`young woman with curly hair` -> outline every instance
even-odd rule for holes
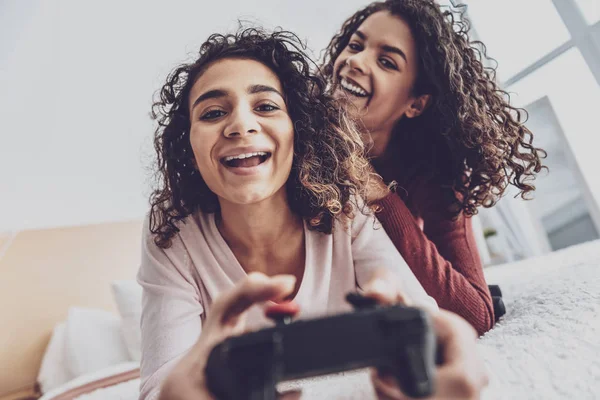
[[[325,52],[323,71],[339,98],[347,100],[349,109],[360,123],[367,139],[372,165],[387,183],[396,182],[396,193],[390,193],[380,185],[373,185],[367,199],[380,207],[379,220],[429,295],[436,299],[440,307],[462,315],[481,335],[494,325],[494,311],[472,229],[471,217],[479,206],[492,207],[512,183],[524,196],[534,190],[531,180],[542,168],[541,160],[546,154],[532,145],[533,134],[523,125],[522,112],[509,104],[506,94],[495,84],[495,71],[481,63],[486,51],[481,52],[468,36],[469,24],[457,10],[443,10],[434,0],[389,0],[372,3],[349,18],[331,41]]]
[[[326,81],[311,73],[309,64],[296,37],[283,31],[269,35],[255,28],[228,35],[213,35],[201,46],[198,60],[175,69],[167,79],[153,108],[153,116],[158,122],[155,138],[158,186],[151,197],[151,210],[144,228],[141,265],[137,279],[143,287],[141,389],[141,399],[151,398],[158,394],[161,383],[175,365],[188,365],[181,357],[198,343],[205,350],[216,343],[215,327],[227,317],[220,314],[216,321],[210,318],[212,312],[218,312],[216,298],[227,298],[246,290],[241,297],[247,303],[237,313],[257,300],[252,288],[273,278],[271,289],[262,300],[292,298],[300,307],[303,317],[350,310],[344,295],[361,287],[368,295],[399,299],[405,294],[414,304],[437,310],[437,305],[425,292],[369,209],[361,204],[368,182],[379,177],[370,172],[361,136],[346,119],[336,100],[326,94]],[[258,307],[247,311],[252,328],[268,322]],[[192,351],[194,369],[201,377],[207,353],[199,357]]]

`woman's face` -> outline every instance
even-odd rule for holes
[[[273,71],[258,61],[246,59],[222,59],[210,65],[192,87],[189,100],[191,124],[190,139],[197,167],[208,187],[223,201],[238,204],[253,204],[271,197],[280,192],[284,194],[284,186],[292,168],[294,129],[284,101],[281,83]]]
[[[408,25],[404,20],[385,11],[379,11],[368,17],[352,35],[348,44],[335,61],[334,66],[334,82],[338,84],[336,95],[348,98],[356,112],[366,129],[372,132],[385,131],[391,132],[394,125],[402,116],[413,117],[419,115],[423,110],[419,110],[418,98],[411,93],[417,76],[417,51],[415,41]]]

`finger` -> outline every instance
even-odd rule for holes
[[[470,379],[461,371],[447,369],[446,371],[438,373],[436,377],[436,386],[435,390],[436,394],[431,399],[458,400],[472,400],[479,399],[480,392],[483,387],[478,381]],[[372,375],[372,382],[379,400],[411,400],[412,398],[404,394],[399,388],[394,378],[390,375],[382,375],[374,371]]]
[[[363,296],[375,299],[378,303],[387,305],[399,303],[409,306],[411,302],[407,296],[400,290],[400,285],[394,281],[394,278],[387,278],[379,276],[375,276],[363,287]]]
[[[280,275],[269,277],[260,273],[250,273],[244,281],[236,286],[234,289],[223,297],[222,302],[219,306],[222,314],[221,321],[224,325],[234,323],[241,314],[254,304],[270,300],[278,300],[287,296],[293,292],[295,286],[296,278],[292,275]]]
[[[379,400],[407,400],[408,398],[402,392],[398,386],[396,381],[394,377],[390,375],[384,374],[386,375],[380,374],[375,368],[371,372],[371,380],[376,393]]]
[[[279,393],[277,398],[279,399],[277,400],[300,400],[302,395],[302,394],[301,390],[294,389],[296,390],[291,390]]]
[[[464,399],[478,399],[481,391],[488,383],[487,371],[483,362],[476,349],[476,332],[463,318],[441,309],[438,314],[432,316],[432,318],[440,346],[442,346],[444,358],[442,364],[437,371],[438,392],[446,394],[449,398]]]
[[[436,393],[443,393],[443,399],[450,399],[475,400],[480,398],[481,391],[485,386],[484,381],[480,379],[477,375],[469,374],[463,370],[447,368],[438,371],[436,379]]]
[[[443,365],[450,365],[460,360],[470,353],[475,344],[477,336],[473,327],[462,318],[453,313],[440,309],[438,312],[431,315],[432,320],[437,339],[438,345],[442,348],[443,360]]]

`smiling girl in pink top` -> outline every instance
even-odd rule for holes
[[[152,207],[143,232],[142,261],[137,280],[143,285],[141,399],[155,398],[167,374],[202,336],[203,324],[216,298],[228,293],[251,272],[259,272],[267,276],[286,275],[296,283],[290,295],[301,308],[300,318],[350,310],[344,299],[347,293],[368,286],[372,279],[389,285],[417,305],[437,309],[437,304],[425,292],[369,209],[359,203],[368,182],[379,177],[369,173],[361,138],[332,98],[325,94],[325,82],[311,74],[307,60],[294,36],[284,33],[268,35],[252,29],[233,35],[213,35],[202,46],[197,61],[179,67],[169,76],[154,107],[154,115],[159,124],[155,138],[158,166],[158,186],[151,198]],[[268,323],[260,308],[256,307],[248,313],[248,328],[258,328]]]

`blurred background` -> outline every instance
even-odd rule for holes
[[[220,1],[179,0],[175,1],[0,0],[0,260],[19,232],[141,221],[148,208],[153,125],[149,115],[152,97],[175,65],[191,58],[210,33],[235,30],[238,18],[271,28],[279,26],[297,33],[308,45],[316,59],[346,18],[369,1],[304,0]],[[598,238],[600,230],[599,130],[597,120],[600,110],[600,0],[471,0],[466,2],[473,28],[472,37],[486,43],[488,54],[498,62],[498,82],[510,93],[513,105],[525,108],[529,113],[528,127],[535,133],[534,145],[547,149],[550,172],[539,177],[534,200],[525,202],[510,192],[494,209],[482,210],[477,220],[482,256],[487,265],[526,258]]]
[[[498,81],[511,95],[512,104],[526,109],[529,114],[528,127],[534,134],[534,144],[547,150],[548,156],[545,162],[550,171],[541,175],[536,182],[537,189],[533,200],[525,202],[509,194],[494,208],[482,211],[481,218],[490,253],[486,263],[506,262],[541,254],[598,238],[600,230],[600,185],[598,148],[600,144],[598,124],[596,120],[600,107],[600,0],[504,0],[500,2],[491,0],[472,0],[467,2],[469,16],[473,22],[474,37],[486,44],[489,54],[498,61]]]

